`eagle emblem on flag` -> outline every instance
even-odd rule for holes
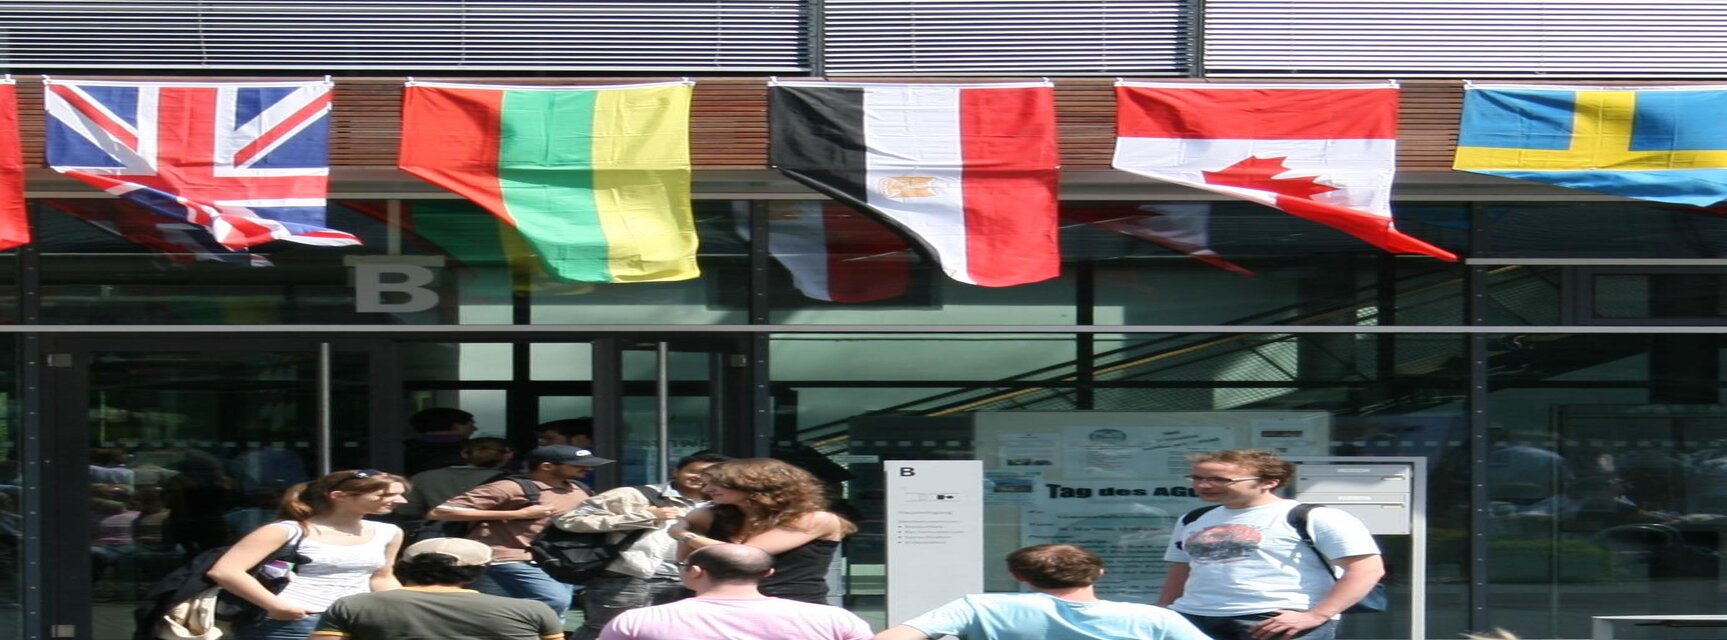
[[[324,227],[328,177],[328,143],[331,85],[328,81],[249,83],[152,83],[48,80],[44,80],[44,100],[48,116],[45,157],[54,170],[165,215],[185,220],[206,229],[222,246],[235,251],[276,240],[331,246],[360,244],[357,236]]]

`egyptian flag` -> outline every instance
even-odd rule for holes
[[[1059,276],[1057,189],[1059,162],[1052,86],[1047,83],[987,84],[869,84],[775,81],[770,88],[771,164],[782,173],[826,195],[896,225],[927,249],[952,279],[997,288],[1041,281]]]
[[[795,288],[808,298],[844,304],[854,304],[889,300],[906,294],[910,287],[914,257],[906,241],[890,229],[848,206],[831,201],[774,201],[767,203],[769,254],[791,274]],[[736,217],[739,236],[751,239],[747,210]]]
[[[1395,83],[1336,85],[1257,85],[1123,82],[1117,84],[1118,134],[1113,166],[1124,171],[1257,202],[1338,229],[1390,252],[1423,254],[1455,262],[1453,253],[1395,230],[1389,204],[1396,163],[1398,92]]]

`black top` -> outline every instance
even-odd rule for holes
[[[804,544],[774,556],[774,573],[760,582],[759,589],[764,595],[817,604],[827,604],[828,587],[827,576],[834,555],[839,545],[839,541],[813,540]],[[731,533],[716,523],[706,536],[719,540],[731,541]]]

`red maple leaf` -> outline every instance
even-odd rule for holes
[[[1220,171],[1202,171],[1206,183],[1265,191],[1308,200],[1314,195],[1337,190],[1337,187],[1317,183],[1315,176],[1292,177],[1280,179],[1273,177],[1289,170],[1283,163],[1286,157],[1259,158],[1251,156]]]

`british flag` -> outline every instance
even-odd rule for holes
[[[355,235],[324,227],[328,174],[328,141],[331,82],[223,83],[150,83],[44,80],[48,117],[46,159],[51,168],[108,192],[208,229],[222,246],[238,250],[277,240],[328,246],[360,244]]]

